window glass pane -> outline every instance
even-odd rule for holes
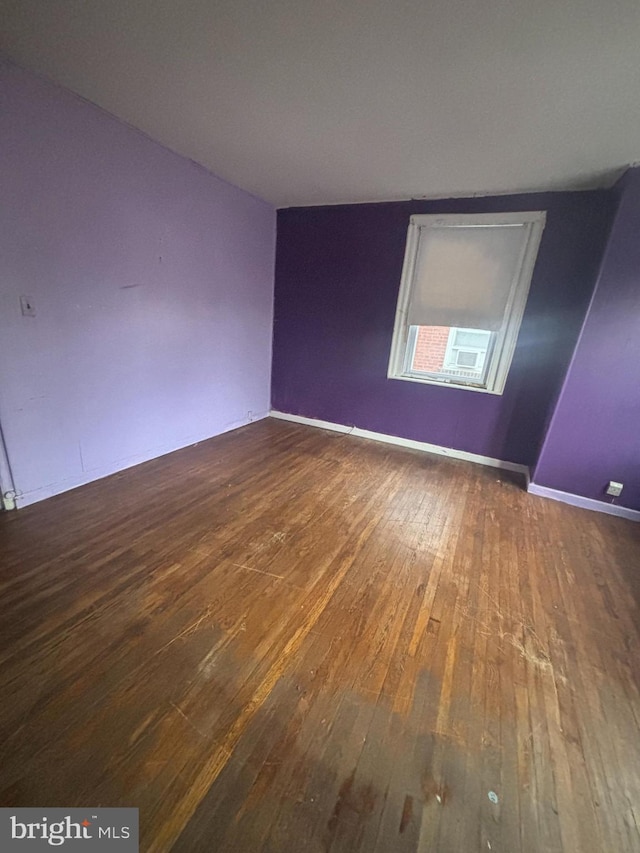
[[[492,332],[484,330],[470,330],[441,326],[411,326],[407,349],[407,369],[411,374],[437,379],[450,383],[483,385],[489,367]]]
[[[455,345],[462,347],[485,348],[489,345],[490,333],[481,331],[469,330],[462,329],[456,331],[455,340]]]
[[[412,355],[411,370],[415,372],[436,373],[442,370],[444,363],[450,331],[449,327],[428,326],[412,327],[415,337],[415,343]],[[410,341],[410,348],[413,343]]]

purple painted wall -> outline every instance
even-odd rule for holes
[[[276,410],[349,425],[528,465],[535,462],[543,435],[580,330],[594,285],[616,204],[615,193],[599,192],[536,194],[482,198],[284,209],[278,213],[272,403]],[[527,307],[505,393],[501,396],[386,379],[386,375],[408,223],[412,213],[512,211],[546,209],[547,219]]]
[[[621,199],[594,296],[533,477],[535,483],[559,490],[640,510],[640,168],[627,171],[617,188]],[[613,500],[603,494],[610,479],[625,483],[622,497]]]
[[[47,83],[9,63],[0,62],[0,418],[13,475],[23,505],[226,430],[267,413],[269,406],[275,228],[275,212],[269,205],[224,182],[68,92]],[[37,317],[21,317],[19,300],[22,294],[34,300]]]

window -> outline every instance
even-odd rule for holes
[[[410,220],[388,372],[389,378],[448,385],[496,394],[502,394],[513,355],[545,219],[544,211],[511,214],[413,216]]]

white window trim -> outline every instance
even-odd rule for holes
[[[502,395],[513,356],[528,295],[539,246],[546,220],[546,213],[542,211],[525,211],[510,213],[423,215],[411,215],[408,231],[387,376],[391,379],[429,384],[498,395]],[[438,379],[427,376],[423,378],[407,371],[406,358],[409,329],[407,321],[409,303],[414,277],[421,227],[489,227],[497,225],[529,225],[528,233],[505,311],[505,320],[501,330],[497,332],[485,385],[469,384],[445,377]]]

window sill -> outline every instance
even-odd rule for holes
[[[493,390],[485,387],[459,383],[442,381],[434,379],[418,377],[411,375],[406,375],[388,374],[388,379],[405,381],[420,384],[426,384],[444,388],[450,388],[463,391],[470,391],[498,396],[502,396],[504,389],[497,389]]]

